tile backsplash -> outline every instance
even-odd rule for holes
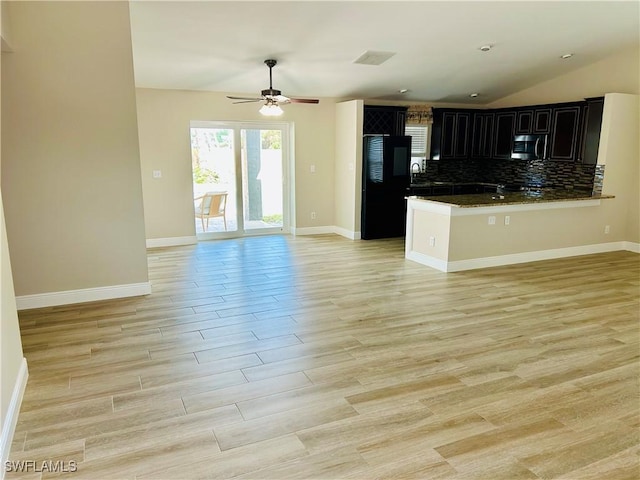
[[[423,172],[421,176],[424,180],[435,181],[468,182],[501,183],[515,183],[536,186],[571,189],[596,190],[599,181],[600,189],[604,172],[604,165],[585,165],[580,163],[543,160],[520,161],[491,159],[469,159],[465,160],[447,160],[443,161],[425,160],[423,164]]]

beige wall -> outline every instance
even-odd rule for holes
[[[20,370],[23,360],[23,356],[13,283],[6,232],[1,190],[0,193],[0,432],[4,432],[8,421],[11,426],[18,418],[8,418],[9,413],[18,414],[9,410],[11,399],[14,393],[19,388],[20,378],[19,380]],[[0,34],[3,44],[6,42],[5,17],[4,13],[6,6],[3,2],[0,9]],[[11,438],[3,438],[8,444],[0,454],[4,461],[11,443]],[[1,86],[1,69],[0,71],[0,88]],[[7,428],[7,435],[11,432]]]
[[[364,106],[362,100],[353,100],[337,104],[336,109],[335,132],[336,132],[335,151],[335,225],[340,233],[351,238],[360,238],[361,210],[362,164],[362,150],[363,118]]]
[[[265,121],[265,117],[258,113],[259,103],[233,104],[224,93],[212,92],[147,89],[137,89],[137,101],[141,164],[147,238],[154,239],[195,236],[189,121]],[[284,106],[285,113],[274,121],[292,123],[295,131],[293,158],[295,165],[295,217],[291,223],[297,228],[333,225],[333,174],[335,101],[331,99],[322,99],[318,105],[293,104]],[[153,170],[162,171],[162,178],[153,179]],[[316,211],[316,220],[311,219],[311,211]],[[311,165],[315,165],[315,173],[311,173]]]
[[[16,295],[36,294],[148,282],[129,15],[128,2],[11,2],[9,6],[13,52],[2,55],[2,188]]]
[[[7,416],[11,399],[17,384],[21,365],[23,360],[23,356],[11,270],[2,203],[0,198],[0,301],[0,373],[1,377],[0,390],[0,432],[8,419]]]
[[[640,48],[636,46],[616,53],[605,59],[563,75],[538,84],[534,86],[486,105],[486,108],[493,108],[577,101],[592,97],[602,96],[607,93],[613,92],[633,94],[640,94]]]
[[[626,241],[640,244],[640,96],[625,94],[607,94],[605,98],[601,139],[598,154],[598,161],[606,166],[603,185],[603,193],[617,196],[611,206],[611,216],[620,217],[624,223],[625,232],[623,234]]]
[[[624,220],[612,218],[607,214],[610,210],[612,199],[602,200],[600,206],[565,209],[512,212],[496,214],[496,225],[488,225],[488,215],[453,217],[451,221],[449,261],[453,261],[558,249],[612,242],[618,242],[624,240],[623,236]],[[611,225],[611,233],[607,235],[603,232],[605,225]],[[510,225],[504,225],[504,215],[510,215]]]

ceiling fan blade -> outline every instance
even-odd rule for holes
[[[264,99],[261,97],[257,97],[259,98],[253,97],[241,97],[231,96],[227,96],[228,99],[237,100],[256,101],[261,101]]]
[[[232,103],[247,103],[265,101],[265,107],[278,107],[278,104],[300,103],[313,104],[319,104],[319,99],[290,98],[282,95],[280,90],[274,89],[272,83],[272,69],[278,62],[274,59],[268,59],[264,61],[269,69],[269,88],[261,91],[262,95],[260,98],[245,97],[227,96],[227,98],[238,101]]]
[[[290,98],[289,101],[291,103],[301,103],[314,104],[318,104],[320,100],[316,99],[310,99],[294,98]]]

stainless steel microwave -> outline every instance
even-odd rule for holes
[[[516,135],[514,138],[511,158],[514,159],[528,160],[545,159],[547,158],[547,142],[548,136],[543,134],[535,134],[533,135]]]

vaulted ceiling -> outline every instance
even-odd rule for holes
[[[131,1],[130,9],[136,83],[138,87],[218,91],[246,95],[256,95],[269,84],[268,68],[263,63],[268,57],[279,62],[273,71],[273,86],[289,96],[326,97],[485,104],[639,44],[640,28],[640,3],[635,1],[616,2],[572,1],[493,2],[475,1],[291,1],[274,2],[228,1]],[[393,52],[393,56],[379,66],[353,63],[366,51]],[[481,51],[482,46],[491,46],[490,51]],[[480,94],[474,100],[468,96],[473,93]],[[561,59],[567,53],[574,54],[571,58]]]

